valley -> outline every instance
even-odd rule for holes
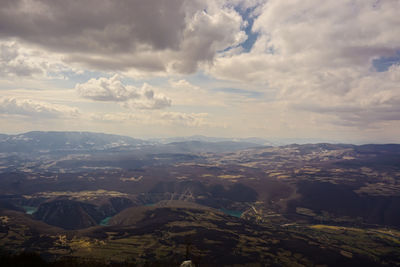
[[[216,142],[194,141],[173,142],[167,144],[102,134],[70,132],[35,132],[17,136],[0,136],[0,249],[5,253],[35,252],[49,262],[76,259],[87,259],[110,265],[118,263],[137,265],[174,266],[189,258],[199,266],[231,265],[274,266],[353,266],[400,266],[400,145],[296,144],[275,146],[225,140]]]

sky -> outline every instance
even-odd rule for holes
[[[340,142],[400,143],[400,1],[396,0],[178,0],[87,0],[75,1],[53,0],[0,0],[0,133],[13,134],[35,130],[48,131],[87,131],[111,133],[143,138],[201,135],[223,137],[310,138]]]

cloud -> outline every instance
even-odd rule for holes
[[[171,69],[180,73],[191,73],[197,70],[198,63],[203,62],[212,62],[217,52],[236,46],[245,41],[247,37],[244,31],[240,30],[244,25],[242,18],[233,8],[229,8],[215,3],[204,7],[203,10],[195,12],[187,22],[185,31],[183,33],[183,40],[181,44],[181,50],[177,58],[170,66]]]
[[[26,76],[43,75],[44,71],[43,67],[38,64],[29,57],[21,53],[19,46],[14,42],[0,42],[0,76],[4,77],[11,76]]]
[[[153,113],[144,112],[135,114],[129,113],[96,113],[90,115],[90,119],[98,122],[99,121],[114,123],[115,122],[128,122],[143,125],[172,126],[199,127],[209,125],[209,123],[207,120],[209,116],[207,113],[195,113],[173,112],[155,112]]]
[[[186,126],[195,127],[203,126],[208,124],[207,121],[208,114],[206,113],[192,113],[170,112],[166,112],[161,114],[161,119],[166,122],[168,123]]]
[[[400,93],[399,89],[400,79],[400,65],[393,65],[388,71],[376,73],[372,76],[362,77],[351,82],[351,90],[347,93],[343,95],[333,95],[326,92],[319,92],[312,94],[309,93],[305,95],[297,94],[297,100],[290,99],[290,107],[296,110],[304,110],[316,113],[332,115],[337,118],[337,123],[360,127],[370,127],[374,124],[383,121],[400,121]]]
[[[58,105],[40,101],[10,97],[4,97],[0,99],[0,114],[5,115],[17,115],[34,118],[45,118],[49,119],[56,118],[72,118],[77,117],[81,114],[77,108],[63,105]]]
[[[48,99],[52,103],[60,103],[50,99],[61,99],[75,103],[81,100],[78,106],[88,114],[95,114],[97,108],[117,108],[119,113],[103,115],[104,119],[117,121],[119,117],[135,124],[150,125],[148,132],[161,130],[153,125],[173,125],[171,132],[191,126],[202,125],[220,135],[226,135],[226,129],[214,130],[227,122],[235,134],[286,135],[311,135],[334,129],[340,134],[344,126],[349,127],[346,131],[359,135],[361,129],[381,128],[388,134],[395,128],[384,125],[400,125],[399,107],[400,103],[399,70],[400,32],[400,2],[396,0],[346,0],[328,1],[306,0],[119,0],[92,0],[72,1],[50,0],[0,0],[0,81],[3,86],[3,96],[11,96],[20,101],[14,105],[23,106],[19,96],[29,95],[36,99]],[[81,97],[95,102],[83,101],[72,94],[65,100],[62,93],[76,84],[75,88]],[[63,77],[70,76],[70,81],[48,81],[54,77]],[[141,85],[125,82],[126,76],[141,81]],[[213,118],[211,127],[207,116],[200,115],[203,111]],[[72,75],[77,69],[86,70],[79,75]],[[266,126],[268,130],[253,131],[257,127]],[[34,92],[20,88],[42,88]],[[172,106],[174,100],[175,109],[157,111]],[[122,76],[109,77],[110,73],[118,73]],[[19,111],[27,116],[30,111]]]
[[[79,73],[81,70],[74,68],[68,66],[62,62],[59,55],[47,53],[39,49],[32,48],[17,41],[9,39],[11,40],[0,41],[0,77],[13,78],[11,77],[32,78],[65,78],[63,74],[66,73]]]
[[[370,69],[373,59],[384,56],[395,55],[400,48],[400,29],[396,26],[400,24],[396,11],[400,4],[397,0],[382,1],[374,5],[375,1],[355,1],[349,2],[345,0],[320,2],[315,0],[301,1],[297,0],[285,1],[270,0],[264,5],[254,23],[252,31],[257,31],[260,35],[253,47],[251,53],[219,58],[214,70],[217,75],[228,78],[250,81],[256,78],[266,81],[270,81],[274,72],[319,71],[322,67],[322,71],[352,68],[363,71]],[[240,63],[244,63],[244,66],[236,65]]]
[[[298,0],[283,1],[270,0],[254,11],[255,17],[252,31],[258,32],[258,38],[248,53],[225,54],[217,58],[208,70],[209,74],[217,78],[263,85],[266,91],[276,92],[277,97],[275,101],[286,111],[300,110],[333,116],[341,123],[365,127],[386,120],[400,120],[400,116],[395,115],[399,89],[398,76],[398,67],[395,63],[385,72],[377,72],[373,64],[375,59],[393,57],[400,51],[400,21],[397,12],[400,8],[400,2],[396,0],[378,1],[354,1],[340,0],[336,1]]]
[[[177,80],[171,79],[168,80],[169,84],[174,88],[186,90],[197,91],[202,89],[198,86],[192,84],[186,80],[184,79]]]
[[[216,92],[221,92],[223,93],[237,95],[248,98],[255,98],[255,99],[264,97],[263,96],[263,93],[256,91],[247,90],[243,89],[235,88],[214,88],[213,91]]]
[[[162,109],[171,106],[171,99],[163,95],[155,93],[153,87],[145,83],[143,85],[140,89],[122,83],[118,75],[115,75],[109,78],[104,77],[96,79],[91,79],[85,83],[75,85],[75,88],[82,97],[98,101],[118,102],[122,103],[124,107],[128,108],[147,109]]]
[[[162,109],[171,106],[172,102],[173,101],[169,98],[161,94],[156,94],[154,91],[153,87],[145,83],[139,92],[140,98],[132,99],[132,100],[125,103],[124,102],[124,107],[138,109]]]
[[[75,88],[79,93],[83,97],[98,101],[108,101],[123,102],[132,99],[141,97],[140,96],[137,89],[132,86],[124,86],[117,75],[112,76],[114,77],[108,78],[91,79],[87,82],[82,84],[77,84]]]
[[[124,0],[120,1],[106,0],[102,1],[92,0],[85,0],[77,2],[53,0],[14,0],[0,3],[0,38],[16,38],[22,42],[41,46],[43,49],[64,54],[64,62],[77,62],[98,70],[133,70],[144,73],[160,73],[171,72],[188,73],[196,71],[199,64],[212,61],[218,52],[231,47],[236,46],[245,40],[246,36],[242,29],[244,23],[241,17],[227,1],[173,0]]]

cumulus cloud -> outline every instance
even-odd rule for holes
[[[91,79],[85,83],[76,85],[76,89],[82,97],[88,98],[93,100],[102,101],[113,101],[117,102],[124,101],[140,97],[138,91],[135,87],[131,86],[125,86],[119,79],[118,75],[114,75],[113,77],[109,78],[104,78],[104,77],[97,79]]]
[[[47,119],[56,118],[72,118],[77,117],[81,114],[77,108],[63,105],[59,105],[40,101],[10,97],[4,97],[0,99],[0,114],[7,115],[17,115],[34,118],[49,118]]]
[[[329,114],[336,117],[340,122],[350,125],[367,126],[383,120],[400,120],[400,116],[395,115],[399,89],[398,76],[398,66],[394,66],[384,73],[377,72],[373,66],[373,61],[378,58],[394,55],[400,50],[400,18],[397,13],[400,8],[400,2],[396,0],[379,1],[361,0],[352,1],[342,0],[333,1],[301,0],[280,1],[276,0],[269,0],[258,9],[252,30],[258,33],[258,37],[250,52],[233,55],[226,54],[216,59],[215,63],[208,72],[218,78],[262,84],[271,91],[276,91],[277,101],[284,108],[305,110],[311,112]]]
[[[102,1],[92,0],[85,0],[77,2],[52,0],[16,0],[14,1],[2,1],[0,5],[0,38],[15,37],[22,41],[40,46],[46,49],[65,54],[65,61],[82,63],[95,69],[118,70],[127,70],[132,69],[146,73],[161,72],[172,72],[187,73],[195,71],[199,63],[212,61],[218,51],[237,45],[245,40],[246,36],[242,29],[244,23],[241,17],[227,1],[179,0],[124,0],[120,1],[106,0]]]
[[[173,101],[169,98],[161,94],[156,94],[154,91],[153,87],[145,83],[142,87],[139,92],[140,97],[124,103],[124,106],[128,108],[147,109],[162,109],[171,106],[172,102]]]
[[[118,75],[115,75],[109,78],[104,77],[96,79],[91,79],[85,83],[77,84],[75,88],[82,97],[98,101],[104,101],[119,102],[123,103],[123,106],[128,108],[149,109],[161,109],[170,106],[172,101],[168,97],[154,92],[154,88],[145,83],[140,89],[133,86],[123,84]]]
[[[169,65],[171,69],[181,73],[190,73],[196,70],[199,62],[212,62],[215,56],[216,52],[232,47],[234,47],[245,41],[247,37],[244,31],[241,31],[241,28],[244,24],[242,17],[232,8],[225,7],[214,3],[204,7],[205,9],[195,12],[186,22],[186,27],[183,33],[183,40],[180,47],[181,49],[175,60]]]

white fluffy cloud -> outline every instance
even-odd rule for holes
[[[98,101],[121,102],[124,107],[143,109],[161,109],[170,106],[172,101],[168,97],[154,92],[154,88],[147,84],[146,83],[139,89],[133,86],[123,84],[118,75],[107,78],[103,77],[98,79],[90,79],[88,82],[76,85],[76,89],[82,97]]]
[[[8,97],[4,97],[0,99],[0,114],[5,115],[18,115],[37,119],[66,118],[72,118],[77,117],[81,114],[77,108],[63,105],[59,105],[46,102],[27,99]]]
[[[76,85],[76,88],[80,95],[83,97],[98,101],[108,101],[123,102],[132,99],[141,97],[138,92],[138,89],[132,86],[125,86],[119,79],[118,75],[114,75],[113,77],[109,78],[104,78],[104,77],[97,79],[91,79],[85,83],[79,84]]]
[[[396,0],[379,1],[363,0],[350,1],[346,0],[328,1],[306,0],[292,0],[288,1],[268,0],[259,11],[259,16],[254,20],[253,30],[259,34],[257,40],[249,53],[219,57],[209,72],[218,78],[264,84],[269,91],[277,91],[277,100],[284,108],[305,110],[318,113],[325,112],[336,117],[341,122],[350,125],[366,126],[384,120],[400,120],[400,115],[396,112],[400,87],[398,81],[399,66],[394,66],[386,73],[377,72],[373,66],[373,59],[395,55],[400,49],[400,18],[398,14],[400,2]]]

